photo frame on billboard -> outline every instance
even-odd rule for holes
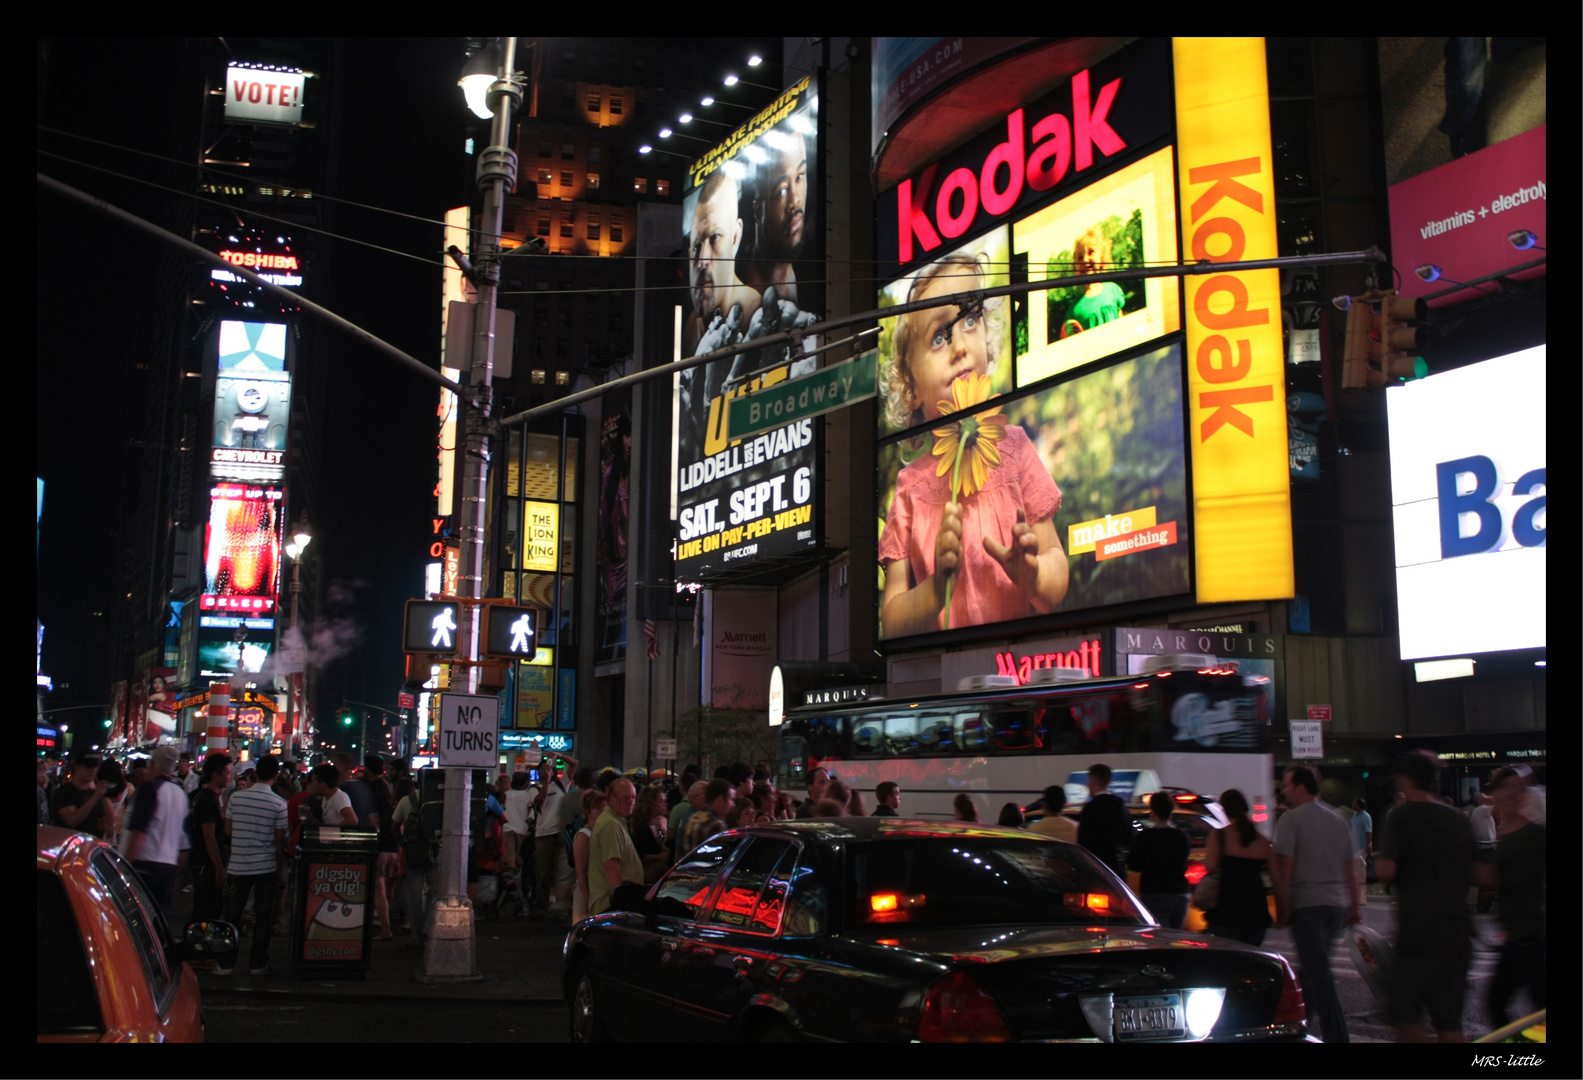
[[[817,213],[824,204],[818,160],[818,94],[812,79],[804,79],[690,167],[683,207],[688,301],[682,313],[682,356],[695,356],[816,323],[824,311],[823,224]],[[672,489],[679,539],[676,555],[676,578],[690,581],[763,556],[785,555],[818,547],[820,524],[814,507],[819,462],[813,421],[805,420],[744,440],[727,439],[726,404],[733,397],[817,370],[814,338],[744,352],[676,374],[673,384],[674,440]]]
[[[290,376],[286,370],[287,329],[285,324],[223,320],[216,338],[217,357],[210,472],[216,478],[257,481],[280,480],[283,476],[290,408]]]
[[[965,313],[953,305],[880,320],[877,426],[881,437],[924,424],[936,415],[933,399],[947,398],[949,381],[970,369],[990,379],[990,399],[1000,396],[1013,388],[1011,305],[1007,297],[985,299],[981,313]],[[1009,229],[1003,225],[946,253],[881,289],[877,307],[883,309],[936,296],[1005,286],[1010,283]],[[898,356],[898,340],[906,344],[907,357]]]
[[[204,598],[221,598],[220,609],[226,609],[225,599],[250,598],[261,602],[252,606],[258,611],[273,612],[278,593],[283,529],[283,491],[274,487],[254,487],[237,484],[217,484],[211,491],[210,519],[206,529]]]
[[[949,417],[920,439],[899,438],[878,448],[878,493],[881,636],[887,639],[993,624],[1188,593],[1191,585],[1191,524],[1187,490],[1182,349],[1173,343],[1014,397],[1001,399],[974,413],[975,438],[967,441]],[[983,458],[979,482],[961,487],[959,527],[951,529],[944,513],[951,494],[952,448]],[[955,546],[962,568],[950,577],[950,600],[934,576],[935,557]],[[1022,559],[1021,545],[1037,566]]]
[[[236,620],[237,626],[230,628],[201,628],[198,633],[197,660],[200,677],[262,674],[274,649],[274,629],[249,629],[243,620]]]
[[[1178,262],[1174,156],[1168,146],[1089,185],[1079,191],[1013,223],[1011,250],[1031,281],[1109,270],[1140,269],[1148,265],[1166,265]],[[1175,277],[1054,288],[1032,295],[1017,305],[1014,320],[1017,385],[1024,386],[1140,345],[1181,328],[1180,288]]]

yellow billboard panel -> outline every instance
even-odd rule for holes
[[[559,503],[524,500],[523,555],[523,569],[554,572],[557,568],[557,556],[559,548]]]
[[[1294,589],[1279,273],[1273,270],[1185,276],[1184,319],[1188,346],[1189,430],[1193,477],[1197,599],[1200,603],[1291,597]],[[1186,261],[1228,262],[1276,257],[1278,253],[1264,40],[1259,38],[1174,38],[1180,204]]]

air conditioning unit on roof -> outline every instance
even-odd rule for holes
[[[970,675],[959,680],[956,690],[964,692],[1014,688],[1020,684],[1015,676],[1004,675]]]

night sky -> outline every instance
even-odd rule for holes
[[[45,626],[42,670],[56,680],[51,706],[101,702],[113,649],[105,640],[126,492],[135,492],[140,455],[129,444],[142,427],[129,413],[131,366],[151,331],[157,243],[41,190],[37,195],[37,474],[46,482],[38,565],[38,614]],[[320,716],[343,698],[393,704],[401,673],[399,626],[402,601],[421,594],[432,504],[437,388],[339,331],[327,335],[329,378],[314,542],[325,565],[328,617],[339,620],[343,640],[362,643],[321,674]],[[433,219],[472,197],[469,162],[463,151],[470,121],[455,82],[465,54],[462,38],[346,41],[343,53],[339,174],[319,185],[319,192]],[[178,44],[168,40],[90,41],[51,39],[39,42],[37,123],[135,149],[170,153],[162,105],[175,93]],[[343,205],[335,211],[335,231],[429,260],[429,264],[340,241],[316,241],[334,267],[329,287],[316,297],[326,306],[427,363],[438,358],[441,227]],[[167,193],[39,153],[39,171],[153,221],[160,221]],[[165,181],[167,164],[39,131],[38,148],[131,175]],[[240,54],[237,59],[269,62],[273,57]]]

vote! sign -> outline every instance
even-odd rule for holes
[[[446,694],[440,694],[438,734],[436,741],[438,766],[450,768],[489,769],[495,765],[497,756],[497,737],[499,721],[499,699],[491,695]]]

